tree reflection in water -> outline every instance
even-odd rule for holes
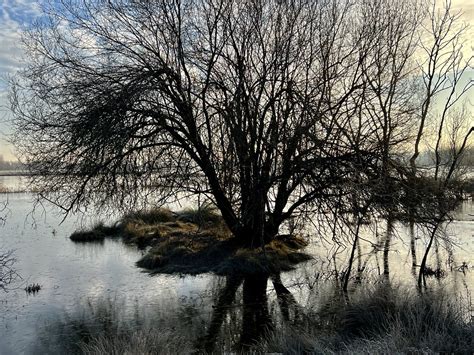
[[[268,281],[271,279],[276,294],[282,317],[284,321],[289,321],[298,317],[298,306],[295,299],[289,290],[283,285],[280,275],[258,274],[251,274],[249,275],[235,275],[227,276],[225,285],[219,292],[215,304],[209,327],[204,338],[199,339],[197,347],[208,353],[213,352],[224,321],[231,310],[240,314],[241,318],[241,326],[239,339],[236,345],[237,350],[243,350],[247,349],[260,340],[264,333],[273,328],[274,322],[269,311],[267,292]],[[242,284],[242,303],[235,302],[238,289]]]

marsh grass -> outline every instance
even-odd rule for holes
[[[37,353],[60,354],[64,353],[77,354],[82,353],[81,348],[81,344],[87,344],[94,337],[107,334],[108,336],[117,335],[123,327],[120,311],[122,304],[116,300],[108,299],[102,299],[95,303],[90,301],[78,308],[75,312],[71,313],[65,312],[56,318],[46,321],[44,325],[40,330],[37,338],[31,353]]]
[[[114,226],[106,226],[103,222],[99,222],[94,225],[90,230],[86,229],[79,230],[74,232],[70,237],[71,240],[75,242],[99,242],[103,241],[106,237],[110,237],[116,235],[120,231],[118,227]]]
[[[181,211],[176,214],[179,220],[197,225],[200,227],[223,227],[224,223],[221,215],[217,212],[216,208],[209,204],[204,204],[195,209],[189,208]]]
[[[158,239],[156,245],[152,247],[144,257],[137,262],[138,266],[160,273],[172,274],[176,273],[183,274],[196,274],[212,272],[218,275],[273,273],[292,270],[298,263],[309,260],[310,256],[297,250],[307,245],[304,240],[294,237],[277,238],[262,249],[252,249],[242,248],[235,239],[219,233],[211,233],[207,231],[201,231],[192,235],[178,234],[162,239]]]
[[[414,290],[382,284],[377,286],[366,287],[347,298],[336,295],[329,298],[327,303],[315,311],[310,309],[304,322],[296,327],[284,325],[268,335],[266,339],[259,345],[259,349],[264,352],[301,353],[319,353],[323,354],[346,353],[467,353],[471,354],[474,348],[474,326],[469,307],[469,302],[448,294],[445,289],[420,294]]]
[[[119,237],[126,243],[135,245],[141,248],[150,247],[145,255],[137,262],[137,266],[155,273],[178,274],[198,274],[212,272],[220,275],[262,273],[275,273],[291,270],[299,263],[309,260],[310,256],[299,251],[307,245],[305,240],[295,236],[284,235],[276,238],[262,248],[256,249],[243,248],[233,236],[216,210],[211,205],[204,205],[198,208],[174,212],[164,208],[141,211],[127,214],[111,227],[99,223],[89,230],[80,230],[73,233],[70,237],[74,242],[101,242],[107,237]]]
[[[195,225],[178,221],[163,222],[151,225],[138,221],[130,221],[123,224],[122,237],[126,243],[135,244],[141,247],[152,245],[157,242],[159,238],[168,238],[175,235],[188,236],[199,229]]]
[[[142,224],[153,225],[160,223],[167,222],[171,222],[176,221],[176,214],[170,210],[165,208],[153,208],[151,209],[143,210],[129,213],[122,217],[121,221],[122,223],[133,222],[142,222]]]
[[[159,304],[154,312],[145,311],[136,304],[131,308],[125,301],[114,298],[102,298],[97,300],[89,300],[77,307],[75,311],[64,313],[50,320],[39,330],[37,339],[27,353],[38,354],[177,354],[188,354],[192,351],[194,338],[197,338],[202,330],[200,314],[192,311],[198,306],[191,300],[180,305],[172,304]],[[182,321],[190,311],[193,316],[192,321]]]
[[[320,294],[318,305],[301,308],[302,314],[296,323],[294,319],[288,321],[278,318],[279,310],[276,303],[268,299],[274,326],[266,332],[263,339],[247,350],[256,353],[309,354],[394,354],[471,353],[474,345],[474,330],[468,302],[443,290],[439,290],[421,294],[411,289],[380,284],[364,286],[345,298],[336,287],[322,299]],[[139,310],[125,312],[126,304],[113,298],[88,303],[71,314],[67,314],[43,329],[42,340],[35,349],[35,353],[106,354],[182,354],[201,353],[199,340],[206,334],[210,319],[208,312],[212,311],[209,302],[176,300],[175,306],[162,305],[154,312]],[[243,327],[242,309],[237,301],[230,309],[215,340],[215,353],[235,352]],[[237,300],[242,296],[239,290]]]
[[[158,332],[152,329],[133,331],[129,334],[116,337],[111,337],[103,336],[97,337],[88,343],[81,344],[81,349],[82,353],[87,355],[122,354],[139,354],[143,355],[168,354],[189,354],[193,353],[191,346],[184,335],[172,330],[166,330]]]

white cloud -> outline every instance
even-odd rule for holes
[[[21,0],[0,0],[0,152],[6,159],[14,159],[12,148],[6,141],[6,137],[11,131],[8,122],[11,116],[7,96],[7,78],[15,73],[22,65],[23,52],[21,48],[21,30],[35,19],[40,13],[39,5],[37,1]]]
[[[30,23],[40,14],[39,10],[38,3],[33,1],[17,0],[0,0],[0,75],[10,74],[17,70],[20,66],[22,54],[21,45],[21,29]]]
[[[7,121],[11,115],[8,107],[6,77],[15,73],[22,65],[23,52],[21,48],[21,30],[41,14],[39,2],[31,0],[0,0],[0,154],[3,154],[8,160],[13,158],[12,148],[7,142],[5,137],[10,133],[11,129]],[[471,26],[466,36],[465,47],[472,54],[472,48],[474,45],[474,0],[452,0],[453,9],[463,12],[462,19]],[[440,3],[445,0],[433,0]]]

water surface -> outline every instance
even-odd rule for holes
[[[84,304],[108,300],[116,301],[126,309],[125,314],[131,317],[138,308],[144,315],[159,312],[172,313],[177,322],[182,322],[182,316],[176,310],[187,305],[189,300],[201,300],[196,310],[206,324],[201,327],[203,332],[211,322],[216,284],[223,284],[222,278],[209,275],[194,277],[185,277],[161,275],[151,276],[136,267],[135,263],[142,255],[142,251],[115,240],[106,240],[102,243],[86,244],[77,244],[70,241],[69,236],[74,230],[91,225],[98,218],[94,211],[79,215],[71,215],[62,222],[63,217],[55,207],[47,204],[37,205],[31,193],[0,194],[0,201],[8,200],[8,210],[6,222],[0,229],[0,247],[4,250],[13,249],[17,260],[15,266],[23,281],[12,285],[8,293],[0,292],[0,354],[37,353],[38,337],[42,330],[47,329],[54,320],[81,310]],[[429,280],[433,284],[438,284],[442,287],[452,287],[454,279],[456,285],[474,291],[473,263],[474,247],[474,203],[464,202],[456,215],[456,220],[447,227],[446,234],[455,243],[454,258],[448,265],[444,244],[439,245],[442,267],[450,273],[444,280]],[[282,279],[287,287],[293,292],[297,301],[304,306],[314,302],[314,294],[310,294],[310,283],[322,275],[330,275],[333,269],[341,269],[346,261],[349,248],[342,248],[336,259],[331,257],[335,248],[314,233],[309,250],[314,254],[315,258],[295,271],[283,275]],[[398,223],[390,250],[391,278],[413,285],[416,278],[412,275],[408,226]],[[380,272],[381,258],[374,256],[369,259],[366,270],[375,280]],[[0,183],[10,187],[21,186],[21,180],[10,177],[0,177]],[[42,288],[37,294],[27,294],[23,288],[30,283],[40,284]],[[419,259],[426,244],[426,238],[420,234],[417,243]],[[470,268],[465,273],[450,269],[466,262]],[[374,229],[366,227],[364,237],[373,238]],[[365,258],[371,253],[367,243],[360,254]],[[274,288],[269,281],[268,292]],[[434,255],[430,260],[431,264],[436,262]]]

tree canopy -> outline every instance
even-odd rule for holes
[[[24,34],[29,64],[13,84],[12,99],[16,115],[17,145],[24,159],[35,174],[34,180],[42,193],[69,211],[88,203],[134,206],[163,201],[184,194],[203,194],[217,206],[230,230],[247,245],[260,245],[276,235],[282,223],[295,214],[324,206],[362,186],[389,186],[388,179],[406,172],[399,161],[422,136],[426,98],[433,93],[424,89],[416,54],[420,47],[423,19],[430,13],[427,4],[409,0],[398,1],[380,0],[359,1],[343,0],[159,0],[155,1],[125,0],[114,1],[62,0],[45,7],[45,16]]]

